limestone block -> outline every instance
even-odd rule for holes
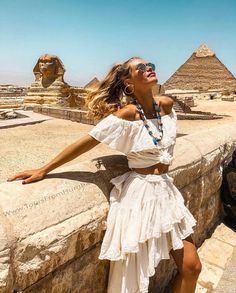
[[[186,206],[192,210],[196,210],[205,205],[208,201],[212,195],[218,191],[221,185],[222,179],[222,170],[221,166],[216,166],[206,174],[198,178],[194,181],[193,181],[188,185],[181,189],[181,192],[184,198],[185,198],[185,202]],[[214,182],[214,184],[211,183]]]
[[[224,96],[220,99],[223,101],[235,102],[233,101],[235,100],[233,96]]]
[[[216,266],[222,269],[223,270],[225,269],[226,265],[230,258],[233,252],[233,246],[223,241],[217,239],[216,238],[214,242],[209,240],[210,239],[206,239],[203,244],[199,250],[199,254],[201,255],[201,259],[202,259],[211,265]]]
[[[181,188],[200,177],[202,174],[206,173],[229,158],[232,154],[236,146],[235,142],[236,132],[236,122],[224,125],[218,126],[195,134],[191,134],[187,136],[178,138],[178,142],[175,147],[173,163],[170,170],[175,178],[175,184],[180,188]]]
[[[201,287],[202,286],[207,289],[211,292],[216,288],[221,278],[228,263],[232,256],[234,249],[235,241],[236,237],[234,232],[229,228],[222,223],[215,228],[215,230],[210,239],[206,239],[203,243],[203,245],[198,249],[198,253],[202,262],[202,270],[199,276],[198,283]]]
[[[204,206],[200,207],[199,209],[198,205],[195,210],[194,208],[195,212],[197,209],[198,213],[198,227],[201,232],[205,231],[210,230],[211,225],[217,221],[217,219],[219,220],[220,213],[218,212],[222,209],[221,208],[220,191],[215,192],[217,193],[211,195],[211,196]]]
[[[209,293],[208,289],[203,287],[197,283],[196,290],[195,288],[195,293]]]
[[[76,293],[87,292],[102,293],[106,292],[106,286],[108,279],[109,265],[109,261],[102,261],[98,259],[99,251],[99,245],[96,245],[87,251],[78,258],[76,258],[65,266],[60,267],[59,269],[40,280],[24,291],[24,293],[66,293],[64,292]]]
[[[11,252],[9,248],[8,249],[0,251],[0,261],[1,259],[0,265],[0,292],[4,292],[5,291],[1,291],[1,288],[6,288],[6,290],[10,290],[10,288],[12,288],[14,281],[12,272],[10,268],[11,262],[10,254]]]
[[[195,292],[212,292],[216,287],[219,281],[223,274],[223,269],[215,266],[208,263],[204,263],[203,267],[202,265],[202,270],[199,276],[198,281],[198,285],[199,283],[202,287],[203,291],[199,290],[201,289],[199,287],[198,290]],[[204,291],[204,289],[206,290],[208,291]]]
[[[217,240],[222,240],[233,246],[236,246],[236,233],[222,223],[221,223],[214,232],[212,236],[214,238],[219,239]]]

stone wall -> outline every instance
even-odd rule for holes
[[[105,293],[108,278],[109,260],[98,261],[99,250],[106,226],[106,218],[109,207],[109,194],[113,185],[108,180],[129,170],[127,164],[127,158],[118,152],[114,151],[114,155],[110,156],[103,154],[95,160],[58,168],[49,173],[44,180],[24,185],[19,181],[7,182],[0,184],[1,208],[0,245],[0,293],[12,293],[14,289],[26,293],[91,293]],[[204,240],[209,237],[221,219],[222,211],[219,192],[222,178],[222,165],[231,159],[233,151],[236,147],[236,122],[178,138],[174,154],[175,158],[169,173],[174,179],[174,183],[182,192],[186,205],[198,221],[193,238],[198,248]],[[176,267],[172,258],[168,260],[162,260],[156,270],[156,274],[150,280],[150,293],[161,292],[175,273]]]
[[[63,119],[67,119],[73,121],[79,122],[81,123],[94,125],[97,122],[93,119],[90,119],[86,117],[87,115],[87,111],[80,109],[62,108],[56,107],[38,106],[34,106],[33,109],[34,112],[57,118]],[[24,110],[28,110],[27,106]]]
[[[27,88],[26,87],[22,87],[15,85],[0,85],[0,109],[13,108],[18,108],[22,106],[26,92]]]

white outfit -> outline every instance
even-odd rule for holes
[[[196,220],[184,204],[184,199],[179,191],[173,183],[173,179],[167,173],[157,175],[153,174],[143,175],[132,170],[114,178],[110,182],[114,184],[110,194],[110,207],[107,218],[107,226],[101,247],[99,259],[111,259],[107,292],[112,293],[148,293],[149,278],[155,274],[155,269],[161,259],[170,259],[169,250],[183,248],[183,239],[194,232],[193,228],[196,224]],[[172,113],[162,116],[163,130],[162,140],[155,146],[142,120],[130,121],[123,119],[111,114],[100,121],[88,134],[96,139],[125,154],[130,168],[144,168],[160,162],[169,165],[173,162],[173,151],[176,140],[176,127],[177,115],[172,107]],[[158,136],[157,119],[147,119],[155,137]]]

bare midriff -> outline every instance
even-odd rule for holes
[[[166,173],[168,172],[169,165],[167,165],[162,163],[158,163],[149,167],[143,168],[131,168],[131,170],[133,170],[138,173],[145,174],[154,174],[156,175]]]

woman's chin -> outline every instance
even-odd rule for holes
[[[152,80],[150,80],[144,84],[143,85],[143,86],[152,88],[153,87],[157,85],[158,80],[156,78]]]
[[[150,80],[150,84],[155,85],[159,82],[158,81],[156,77],[155,80],[154,78],[151,82]]]

